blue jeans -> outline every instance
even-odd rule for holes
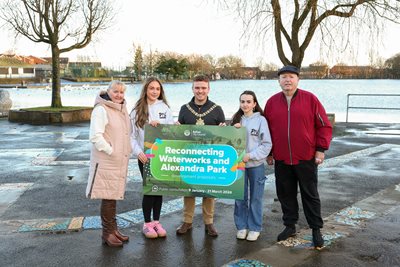
[[[234,219],[237,230],[247,229],[251,231],[255,231],[260,232],[262,228],[263,210],[263,198],[265,181],[266,179],[265,174],[264,164],[254,167],[245,169],[244,186],[244,200],[235,200]]]

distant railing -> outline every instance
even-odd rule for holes
[[[400,94],[347,94],[347,99],[346,118],[346,124],[348,121],[348,117],[349,109],[367,109],[386,110],[400,110],[400,108],[390,107],[379,107],[361,106],[349,106],[349,100],[351,96],[375,96],[394,97],[400,97]]]

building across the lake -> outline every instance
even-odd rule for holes
[[[52,68],[52,58],[48,57],[24,56],[11,53],[0,54],[0,84],[22,84],[34,82],[48,82],[51,80]],[[400,78],[395,74],[392,69],[384,68],[377,68],[370,66],[346,66],[341,64],[330,67],[325,64],[312,64],[301,68],[301,79],[367,79]],[[66,79],[83,78],[106,77],[110,77],[110,73],[102,67],[102,63],[98,61],[71,62],[68,57],[60,57],[60,75]],[[217,68],[214,73],[208,74],[214,79],[277,79],[277,70],[262,71],[259,67],[250,67],[238,66],[236,67],[227,67]],[[114,73],[114,77],[119,73]]]

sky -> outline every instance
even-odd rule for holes
[[[258,58],[263,58],[264,63],[272,63],[281,66],[276,50],[271,43],[265,43],[263,48],[256,44],[252,43],[247,44],[241,37],[243,27],[234,14],[220,9],[216,6],[215,1],[199,0],[120,0],[115,2],[115,8],[118,12],[114,24],[109,28],[95,36],[95,40],[85,48],[66,53],[61,55],[69,57],[71,62],[77,60],[78,56],[89,56],[94,61],[101,61],[104,66],[122,70],[133,61],[133,45],[140,45],[146,54],[150,50],[162,52],[167,51],[172,51],[186,55],[194,53],[203,55],[210,54],[215,57],[230,55],[241,57],[247,66],[254,66]],[[0,53],[12,50],[21,55],[33,55],[41,57],[51,56],[51,52],[46,44],[42,43],[36,44],[23,37],[15,38],[13,34],[7,31],[2,26],[1,31]],[[400,32],[400,25],[390,25],[387,29],[384,37],[379,45],[379,56],[386,59],[400,52],[396,39]],[[332,63],[341,61],[348,64],[369,64],[368,55],[369,51],[361,45],[356,50],[342,52],[331,57]],[[318,44],[314,44],[307,50],[304,61],[303,66],[319,60],[325,61]],[[368,45],[368,40],[361,42]]]

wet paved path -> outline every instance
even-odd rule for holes
[[[357,231],[365,231],[369,225],[379,225],[386,219],[394,223],[399,221],[400,180],[400,125],[337,124],[331,149],[327,153],[327,159],[320,169],[319,177],[323,216],[325,220],[324,237],[328,246],[321,251],[311,250],[310,234],[302,213],[298,226],[299,231],[296,238],[281,244],[275,243],[276,235],[282,230],[280,207],[275,195],[272,169],[266,168],[267,180],[264,204],[264,231],[257,242],[240,241],[235,239],[236,230],[233,223],[233,200],[218,199],[216,207],[215,223],[220,235],[217,239],[204,235],[200,207],[196,208],[194,228],[190,234],[176,237],[175,230],[181,219],[182,198],[164,197],[162,222],[168,232],[168,238],[157,240],[146,240],[140,233],[142,223],[141,204],[141,181],[136,161],[132,159],[129,168],[129,180],[125,200],[118,203],[118,223],[125,233],[130,235],[131,241],[121,249],[110,249],[100,244],[99,202],[85,199],[84,194],[88,172],[89,148],[87,123],[58,126],[36,126],[12,124],[0,119],[0,237],[1,241],[0,260],[7,266],[71,266],[220,266],[224,265],[239,266],[238,259],[257,260],[267,265],[280,266],[374,266],[400,266],[400,259],[391,246],[383,251],[377,249],[370,252],[363,252],[363,248],[353,248],[354,253],[347,251],[349,255],[341,265],[339,257],[334,261],[325,261],[338,251],[337,244],[345,244],[355,236]],[[398,231],[391,236],[391,243],[384,235],[375,237],[372,241],[378,244],[393,243],[399,245],[400,235]]]

